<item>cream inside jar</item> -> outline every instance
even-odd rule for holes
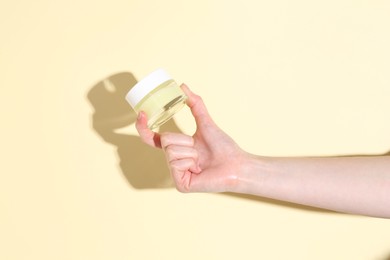
[[[148,120],[148,126],[151,130],[157,128],[173,117],[175,113],[181,109],[185,103],[187,97],[175,81],[162,69],[158,69],[147,76],[140,81],[130,90],[126,96],[126,99],[135,111],[137,114],[142,111],[146,113]]]

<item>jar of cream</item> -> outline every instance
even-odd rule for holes
[[[135,111],[137,114],[142,111],[146,113],[148,120],[148,126],[150,129],[154,129],[160,126],[169,120],[177,112],[182,108],[186,101],[187,97],[177,84],[164,70],[158,69],[147,76],[137,83],[126,95],[126,99]]]

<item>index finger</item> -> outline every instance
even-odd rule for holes
[[[213,121],[209,114],[205,105],[202,98],[191,91],[187,85],[183,84],[182,83],[181,87],[183,91],[187,96],[188,97],[187,102],[187,104],[191,111],[195,119],[197,126],[208,125],[213,124]]]
[[[138,115],[136,123],[136,128],[139,134],[142,141],[151,146],[157,148],[161,148],[161,141],[160,134],[157,133],[149,129],[147,125],[147,118],[146,114],[142,111]]]

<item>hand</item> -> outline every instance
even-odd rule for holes
[[[187,103],[196,121],[197,129],[193,136],[176,133],[164,133],[160,134],[152,131],[147,127],[147,121],[146,114],[142,112],[139,115],[136,123],[136,127],[142,140],[147,144],[153,147],[162,148],[165,154],[172,177],[178,190],[182,192],[217,192],[234,191],[237,181],[238,175],[243,165],[247,155],[236,143],[215,124],[209,115],[202,99],[189,90],[187,86],[183,84],[181,88],[188,97]]]

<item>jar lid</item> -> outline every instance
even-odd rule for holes
[[[163,83],[167,81],[173,79],[162,69],[158,69],[151,73],[141,80],[127,93],[126,98],[126,99],[133,108],[149,93]]]

